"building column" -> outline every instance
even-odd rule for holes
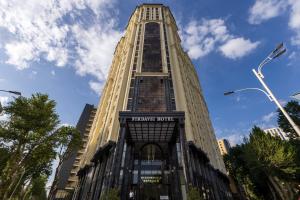
[[[111,174],[112,173],[112,169],[113,163],[115,152],[116,146],[114,146],[114,147],[110,149],[108,154],[106,156],[106,164],[103,166],[104,170],[102,176],[102,183],[101,188],[99,188],[100,197],[106,189],[110,187],[110,183],[112,178],[113,178]]]
[[[100,160],[96,160],[95,162],[94,160],[94,168],[95,168],[92,179],[91,183],[91,187],[89,193],[89,199],[93,199],[93,197],[97,184],[99,171],[100,169],[101,162]]]
[[[183,117],[182,119],[181,117],[179,120],[179,136],[181,149],[183,157],[183,164],[184,170],[187,186],[191,183],[193,182],[192,179],[192,170],[190,164],[189,152],[189,148],[188,148],[185,134],[184,121]]]
[[[126,152],[125,157],[125,161],[123,169],[123,177],[124,177],[122,182],[121,191],[121,199],[124,200],[128,199],[129,191],[131,183],[132,171],[132,165],[133,159],[132,161],[133,156],[132,149],[133,149],[131,144],[127,144]]]
[[[169,156],[170,166],[170,180],[169,178],[171,194],[171,199],[178,200],[183,199],[180,197],[182,197],[180,185],[180,178],[179,171],[180,169],[178,164],[179,162],[177,154],[176,144],[176,140],[175,139],[174,143],[169,143],[168,147],[169,153],[168,151]],[[164,177],[164,176],[165,175],[161,176]]]
[[[120,172],[121,168],[122,157],[124,148],[126,132],[125,121],[125,119],[120,118],[120,130],[118,139],[116,147],[116,150],[112,167],[112,171],[111,180],[109,186],[110,187],[118,187],[119,183]]]
[[[92,166],[88,166],[86,170],[86,179],[82,193],[82,195],[81,199],[88,199],[89,195],[90,188],[91,186],[92,176],[94,172],[94,167]]]

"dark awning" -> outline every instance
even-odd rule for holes
[[[210,160],[209,159],[207,155],[201,148],[197,147],[195,143],[191,141],[189,141],[188,144],[189,148],[197,153],[197,155],[201,157],[205,163],[209,163]]]
[[[97,150],[91,161],[93,162],[97,160],[107,153],[110,149],[116,145],[116,143],[115,142],[110,140],[111,141],[109,141]]]
[[[120,112],[120,122],[125,124],[128,130],[127,138],[132,141],[137,142],[169,142],[175,136],[177,128],[179,124],[179,121],[184,119],[184,112],[173,112],[151,113],[147,113],[125,112]]]

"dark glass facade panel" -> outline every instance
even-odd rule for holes
[[[162,72],[162,61],[161,54],[160,33],[160,27],[159,23],[151,22],[146,24],[145,25],[144,46],[143,50],[143,54],[142,71],[145,72]]]
[[[137,111],[146,112],[153,112],[158,111],[156,112],[166,111],[165,87],[164,80],[160,77],[141,77],[139,81],[138,89],[137,106]]]
[[[145,161],[143,162],[148,162],[153,161],[154,165],[156,163],[161,163],[162,158],[163,160],[163,155],[160,148],[157,145],[153,144],[149,144],[145,146],[144,146],[142,150],[141,159]]]

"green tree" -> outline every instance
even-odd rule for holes
[[[267,199],[293,199],[296,195],[291,185],[298,180],[300,165],[298,153],[298,150],[295,145],[288,141],[284,141],[264,133],[259,127],[254,127],[251,132],[249,138],[245,140],[243,144],[233,147],[228,155],[224,157],[227,169],[233,177],[237,180],[239,184],[244,186],[245,191],[250,199],[258,199],[262,198]]]
[[[119,193],[119,191],[118,190],[114,188],[109,188],[111,189],[106,190],[104,194],[102,195],[101,196],[100,200],[120,200]]]
[[[252,165],[251,161],[256,167],[260,167],[266,170],[269,174],[279,176],[282,178],[287,180],[294,179],[299,171],[299,160],[297,154],[297,149],[286,141],[271,136],[271,135],[267,134],[258,127],[254,127],[250,135],[248,145],[249,150],[245,152],[248,157],[248,163]]]
[[[47,176],[41,175],[43,176],[40,176],[33,178],[31,183],[30,186],[25,189],[22,199],[25,200],[46,200],[47,198],[47,194],[45,189],[47,181]]]
[[[4,149],[8,151],[9,155],[0,172],[0,199],[6,199],[12,195],[12,193],[16,195],[21,193],[25,183],[31,183],[33,184],[36,177],[49,176],[51,172],[51,162],[56,158],[59,153],[59,149],[65,149],[66,145],[75,146],[80,143],[80,135],[73,127],[59,127],[60,121],[55,109],[56,104],[54,100],[50,100],[48,95],[37,93],[28,98],[24,97],[18,97],[4,108],[4,113],[8,115],[8,120],[0,122],[0,143]]]
[[[188,192],[187,195],[187,199],[190,200],[202,200],[202,198],[199,191],[197,187],[195,187],[189,186]]]
[[[287,112],[289,115],[291,117],[298,127],[300,127],[300,106],[298,102],[296,101],[289,101],[284,107]],[[293,139],[297,137],[297,135],[295,131],[292,127],[288,121],[279,109],[277,110],[278,114],[278,118],[277,120],[279,127],[283,129],[286,133],[290,133],[291,135],[289,136]]]
[[[276,195],[282,199],[291,199],[295,195],[290,189],[287,185],[283,186],[283,185],[296,180],[297,175],[299,172],[299,159],[297,155],[297,149],[292,145],[288,142],[264,133],[260,128],[254,127],[250,135],[249,140],[246,146],[245,155],[247,162],[247,167],[252,171],[252,176],[256,176],[257,182],[259,182],[261,187],[264,185],[268,185],[271,194]],[[261,179],[265,176],[266,182]]]

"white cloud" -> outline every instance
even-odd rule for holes
[[[233,134],[226,136],[226,138],[229,142],[231,146],[232,147],[237,146],[235,145],[240,144],[242,143],[245,136],[246,135],[242,135],[238,133],[234,133],[236,134]]]
[[[69,123],[60,123],[58,126],[59,128],[64,126],[68,127],[71,126],[75,126]]]
[[[57,66],[62,66],[66,64],[66,55],[65,44],[68,31],[68,26],[64,24],[59,25],[59,21],[69,10],[64,9],[64,2],[50,0],[42,1],[33,0],[25,1],[12,0],[10,1],[1,1],[0,4],[1,9],[0,12],[0,26],[5,28],[14,35],[16,39],[7,43],[5,46],[6,52],[9,58],[6,63],[14,65],[19,69],[27,68],[30,61],[34,61],[42,57],[50,61],[55,61]],[[70,2],[70,4],[75,2]]]
[[[6,96],[0,96],[0,99],[1,107],[6,106],[10,100],[10,98]],[[0,112],[0,121],[7,121],[9,118],[10,117],[6,114],[2,114],[4,113]]]
[[[55,70],[51,70],[51,75],[53,76],[57,75],[56,74]]]
[[[293,45],[300,46],[300,1],[298,0],[256,0],[253,6],[250,8],[248,21],[252,24],[259,24],[270,19],[281,15],[287,11],[289,12],[289,18],[288,27],[296,34],[292,37],[291,38],[291,42]]]
[[[297,53],[294,51],[290,53],[288,57],[288,58],[292,60],[296,58]]]
[[[234,145],[240,144],[242,143],[244,138],[247,137],[248,137],[250,130],[249,128],[244,128],[240,127],[238,128],[234,128],[230,129],[226,128],[221,129],[219,128],[215,128],[215,132],[217,136],[218,139],[221,138],[227,139],[230,143],[231,146],[236,146]]]
[[[248,39],[246,39],[239,37],[240,38],[236,38],[228,40],[228,41],[219,48],[223,55],[228,58],[235,59],[240,58],[248,54],[256,48],[259,44],[259,42],[252,42]]]
[[[9,1],[0,1],[0,27],[4,28],[13,35],[10,40],[3,40],[3,46],[8,58],[5,62],[14,66],[20,70],[30,67],[31,62],[37,62],[42,59],[52,63],[58,67],[63,67],[67,65],[74,66],[76,73],[82,75],[91,75],[102,81],[106,78],[116,44],[122,35],[116,28],[116,15],[117,11],[114,8],[115,0],[42,0],[44,1],[34,0],[21,1],[17,0],[11,0]]]
[[[9,97],[5,96],[0,96],[0,101],[2,106],[3,106],[7,105],[9,101]]]
[[[262,22],[275,17],[283,13],[283,12],[287,6],[287,0],[256,0],[255,4],[251,7],[249,12],[250,14],[248,21],[252,24],[259,24]]]
[[[99,82],[90,81],[89,84],[91,89],[98,95],[100,95],[103,89],[103,85],[104,87],[103,83]]]
[[[289,3],[290,1],[291,9],[291,14],[289,24],[290,27],[296,29],[300,28],[300,2],[298,1],[294,1],[290,0]]]
[[[280,99],[278,100],[281,105],[281,106],[285,106],[287,103],[287,101],[282,99]]]
[[[276,118],[277,114],[276,112],[272,112],[268,114],[263,116],[262,119],[262,121],[267,123],[270,122]]]
[[[290,0],[291,10],[289,23],[289,27],[295,32],[295,36],[291,38],[291,43],[294,45],[300,46],[300,1],[298,0]]]
[[[34,52],[33,47],[30,43],[24,42],[18,42],[14,41],[14,42],[6,44],[5,47],[6,53],[9,57],[6,63],[13,65],[15,65],[17,69],[21,70],[27,68],[28,68],[28,62],[32,61],[34,58]]]
[[[278,126],[277,123],[277,112],[271,112],[267,114],[262,116],[260,119],[254,120],[251,124],[252,128],[254,126],[257,126],[261,128],[262,129],[266,129]]]
[[[189,55],[192,59],[197,59],[202,57],[213,51],[219,47],[223,47],[220,51],[227,57],[233,59],[241,57],[246,55],[258,45],[258,41],[253,43],[249,40],[242,37],[238,38],[231,34],[229,32],[226,25],[223,19],[203,19],[199,21],[192,20],[194,21],[189,22],[187,26],[181,28],[179,33],[181,37],[183,46],[187,51]],[[242,43],[247,45],[245,49],[241,52],[237,52],[235,46],[239,45]]]
[[[80,45],[77,46],[76,51],[79,56],[78,60],[76,60],[75,64],[76,72],[81,75],[90,74],[96,76],[99,80],[104,81],[108,73],[110,64],[112,60],[112,56],[114,52],[114,48],[121,36],[121,33],[117,31],[110,27],[108,27],[108,30],[102,30],[101,28],[94,26],[86,30],[79,26],[80,25],[76,25],[72,27],[76,40]],[[112,26],[111,24],[107,26]]]
[[[59,160],[57,157],[56,159],[52,161],[51,166],[52,164],[52,169],[53,169],[51,174],[48,179],[46,185],[47,195],[50,191],[50,189],[53,183],[55,177],[55,173],[59,164]]]

